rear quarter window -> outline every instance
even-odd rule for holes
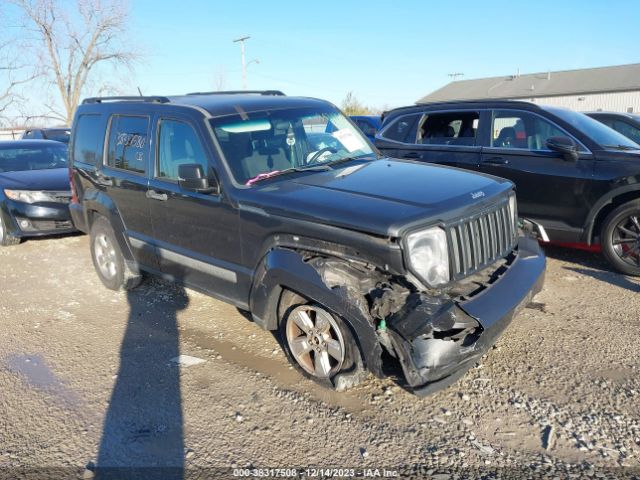
[[[97,163],[103,148],[104,136],[104,132],[102,128],[101,116],[97,114],[85,114],[79,116],[75,128],[72,161],[95,165]]]

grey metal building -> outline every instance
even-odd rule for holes
[[[625,65],[575,70],[558,71],[454,81],[435,91],[419,99],[416,103],[428,103],[455,100],[511,99],[527,100],[531,102],[564,107],[578,111],[610,111],[634,113],[640,112],[640,63]]]

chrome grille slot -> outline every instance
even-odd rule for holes
[[[517,238],[517,226],[512,220],[508,201],[501,204],[472,217],[464,219],[447,227],[450,243],[450,250],[453,278],[458,279],[478,271],[505,256],[514,248]]]

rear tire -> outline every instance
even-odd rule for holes
[[[601,235],[601,245],[604,256],[615,269],[627,275],[640,276],[640,199],[622,205],[611,212],[606,218],[603,225]]]
[[[121,251],[113,229],[108,220],[102,216],[98,216],[93,223],[91,227],[90,236],[91,254],[94,266],[99,278],[107,288],[117,291],[122,289],[127,290],[133,289],[139,285],[142,279],[142,275],[132,272],[127,265]]]
[[[8,231],[6,226],[1,212],[0,213],[0,246],[11,246],[19,244],[22,240],[18,237],[12,236]]]
[[[367,375],[358,346],[350,329],[343,320],[321,305],[308,300],[290,291],[285,291],[281,299],[280,308],[279,335],[284,350],[291,364],[306,377],[325,387],[340,391],[345,390],[360,383]]]

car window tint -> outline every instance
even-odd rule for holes
[[[70,131],[69,129],[49,129],[43,132],[43,137],[50,140],[58,141],[64,143],[69,143]]]
[[[418,143],[429,145],[463,145],[472,146],[476,144],[476,137],[479,119],[479,112],[447,112],[441,113],[427,114],[423,119],[422,123],[418,131]]]
[[[562,136],[567,136],[567,134],[551,123],[544,119],[536,115],[526,112],[510,111],[504,111],[496,110],[493,116],[491,143],[492,147],[533,150],[541,150],[550,151],[545,142],[551,137]]]
[[[616,120],[612,122],[611,127],[615,130],[637,143],[640,143],[640,129],[628,123],[623,121]]]
[[[208,164],[206,156],[195,131],[191,126],[184,122],[172,120],[161,120],[159,127],[158,154],[157,177],[173,180],[178,180],[179,165],[192,164],[197,164],[201,165],[205,174],[208,170]]]
[[[415,114],[405,115],[400,117],[394,121],[387,127],[383,130],[382,137],[391,140],[404,143],[415,143],[417,126],[418,121],[421,116],[420,112]]]
[[[356,124],[365,135],[370,136],[375,136],[376,132],[376,131],[375,127],[368,122],[364,120],[356,120]]]
[[[73,150],[73,161],[95,165],[100,152],[103,147],[103,135],[101,127],[101,119],[100,115],[80,115],[76,123],[76,127]]]
[[[137,173],[145,173],[146,169],[148,150],[148,131],[149,121],[148,117],[117,115],[112,115],[109,137],[109,149],[107,162],[108,166],[126,170]]]
[[[48,145],[43,147],[16,147],[14,142],[6,142],[6,144],[0,146],[0,173],[17,171],[40,170],[62,168],[67,168],[67,163],[68,150],[65,145],[57,144]]]

